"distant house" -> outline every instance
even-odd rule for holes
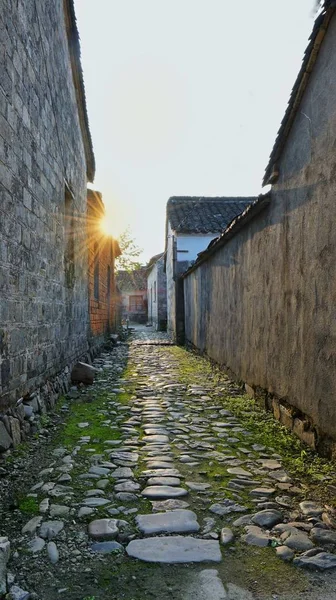
[[[117,286],[121,295],[121,311],[122,319],[128,318],[130,322],[141,323],[147,323],[147,272],[145,267],[142,268],[131,271],[122,270],[117,273]]]
[[[117,330],[118,326],[118,315],[116,295],[115,266],[115,258],[120,256],[121,252],[117,241],[102,232],[102,221],[105,215],[105,207],[100,192],[88,189],[87,196],[87,224],[88,268],[88,294],[90,327],[89,346],[96,346],[103,341],[104,336]]]
[[[147,266],[147,286],[148,308],[148,322],[155,327],[156,330],[163,331],[167,329],[167,296],[166,275],[164,271],[164,252],[151,258]]]
[[[175,339],[177,335],[176,315],[178,298],[176,292],[177,278],[183,272],[196,260],[199,253],[206,249],[210,242],[220,234],[234,218],[256,199],[255,197],[198,197],[175,196],[168,199],[166,211],[165,269],[167,280],[167,327]]]

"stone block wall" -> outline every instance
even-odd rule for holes
[[[88,312],[86,228],[86,200],[87,168],[69,53],[64,14],[63,0],[45,0],[41,2],[26,0],[0,0],[0,47],[2,68],[0,74],[0,412],[15,407],[17,400],[39,387],[87,351]],[[67,273],[67,248],[70,236],[72,240],[71,273]],[[70,229],[66,216],[66,200],[71,214]]]

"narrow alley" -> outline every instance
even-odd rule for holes
[[[11,541],[11,558],[8,564],[9,578],[19,589],[17,598],[84,600],[141,600],[147,598],[166,600],[331,600],[336,598],[336,579],[334,571],[323,571],[336,565],[334,511],[328,502],[335,479],[331,464],[303,451],[300,442],[264,412],[221,372],[212,368],[208,361],[171,344],[165,334],[139,327],[127,342],[122,343],[94,360],[99,372],[94,386],[74,388],[57,405],[54,413],[44,416],[43,429],[32,439],[12,453],[1,472],[0,489],[3,498],[2,529]],[[273,435],[271,448],[266,441],[271,427]],[[299,475],[300,460],[305,460],[304,471]]]

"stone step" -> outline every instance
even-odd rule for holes
[[[220,562],[222,557],[218,540],[207,540],[190,537],[176,536],[170,536],[168,537],[156,537],[133,540],[126,546],[126,551],[129,556],[147,562],[178,564],[176,563],[209,562]]]
[[[200,527],[197,521],[197,516],[194,512],[189,510],[180,509],[176,510],[153,514],[139,515],[136,518],[136,522],[139,529],[143,534],[148,535],[160,533],[190,533],[199,531]]]

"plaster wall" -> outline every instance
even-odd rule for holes
[[[210,242],[219,235],[220,232],[206,235],[200,235],[196,234],[192,235],[177,234],[177,261],[195,261],[197,258],[198,253],[199,253],[206,249]]]
[[[162,256],[155,264],[148,275],[147,284],[148,310],[148,320],[155,326],[156,330],[163,330],[166,328],[167,320],[167,299],[166,276],[163,270],[164,264],[164,260]]]
[[[254,388],[259,387],[285,400],[293,407],[307,416],[316,428],[318,440],[328,437],[336,441],[336,313],[335,309],[336,287],[335,265],[336,261],[336,154],[335,150],[336,128],[336,21],[333,17],[279,163],[280,177],[272,189],[270,205],[251,222],[184,279],[186,339],[213,359],[229,368],[239,378]]]
[[[219,233],[203,235],[197,234],[189,235],[177,233],[171,229],[170,223],[168,223],[168,234],[167,247],[166,270],[167,302],[167,329],[175,339],[176,333],[176,276],[184,272],[192,262],[196,261],[198,253],[206,249],[209,244]],[[175,241],[176,247],[175,265],[174,262],[174,254],[173,245]]]

